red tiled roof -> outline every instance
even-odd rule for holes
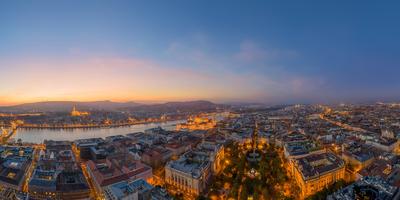
[[[151,169],[151,168],[139,162],[135,161],[134,160],[135,167],[134,169],[130,169],[126,166],[122,166],[122,168],[117,167],[108,160],[107,165],[107,169],[100,170],[96,164],[91,160],[87,162],[87,163],[90,169],[91,170],[95,180],[101,187],[105,186],[118,182],[122,181],[127,180],[131,177],[136,176]],[[106,162],[101,162],[101,163],[105,163]]]

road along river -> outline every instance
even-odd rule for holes
[[[113,127],[107,128],[87,128],[65,129],[42,129],[34,128],[30,129],[28,128],[21,128],[17,129],[16,133],[12,138],[16,140],[20,139],[24,142],[35,143],[41,143],[45,140],[65,140],[72,141],[78,139],[82,139],[100,137],[104,138],[108,136],[119,135],[124,135],[129,133],[142,132],[147,129],[153,128],[159,126],[167,130],[175,130],[176,124],[181,123],[186,121],[184,120],[179,120],[175,121],[171,121],[159,123],[154,123],[140,124],[128,126]]]

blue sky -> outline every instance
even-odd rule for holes
[[[242,101],[273,103],[317,103],[359,101],[388,101],[399,100],[400,48],[400,3],[371,1],[181,1],[0,1],[0,104],[12,104],[25,102],[49,100],[98,100],[107,99],[119,101],[135,100],[140,101],[159,101],[205,99],[219,102]]]

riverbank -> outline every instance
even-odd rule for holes
[[[24,142],[41,144],[45,140],[64,140],[73,141],[78,139],[99,138],[99,137],[104,138],[109,136],[118,135],[125,135],[131,133],[139,132],[143,132],[148,129],[160,127],[166,130],[176,130],[176,124],[184,122],[186,120],[176,120],[174,121],[170,121],[159,123],[151,123],[122,126],[112,127],[108,127],[74,128],[70,128],[66,129],[62,128],[57,129],[43,128],[44,129],[36,128],[18,128],[17,131],[12,138],[16,140],[20,139]]]
[[[82,124],[62,125],[30,125],[32,124],[26,125],[21,125],[17,128],[24,129],[86,129],[105,128],[112,128],[128,126],[139,125],[143,124],[160,123],[166,123],[170,121],[177,121],[175,120],[165,120],[161,121],[141,122],[129,123],[109,124],[92,124],[94,125],[88,124]]]
[[[181,118],[172,119],[168,120],[160,120],[146,121],[128,122],[124,123],[104,124],[55,124],[51,125],[47,124],[24,124],[18,125],[18,128],[23,129],[83,129],[104,128],[111,128],[128,126],[145,124],[158,123],[166,123],[172,121],[185,120],[186,118],[185,117],[181,117]],[[6,128],[10,128],[10,125],[2,125],[2,127]]]

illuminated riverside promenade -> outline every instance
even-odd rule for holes
[[[20,139],[24,142],[35,143],[41,143],[45,140],[65,140],[72,141],[78,139],[82,139],[98,137],[104,137],[116,135],[124,135],[129,133],[140,132],[144,131],[144,130],[160,126],[164,129],[169,130],[175,130],[176,124],[184,122],[184,120],[175,120],[177,121],[172,121],[156,123],[139,124],[135,125],[104,128],[88,128],[66,129],[51,129],[43,128],[45,129],[33,128],[32,129],[26,128],[19,128],[13,138],[16,140]]]
[[[124,135],[130,133],[138,132],[142,132],[147,129],[154,128],[159,126],[166,130],[176,130],[176,125],[186,122],[186,120],[171,120],[173,121],[157,122],[136,124],[132,125],[123,124],[119,124],[103,126],[88,126],[66,127],[30,127],[25,124],[22,128],[18,128],[15,134],[12,138],[16,140],[20,139],[24,142],[33,143],[41,143],[45,140],[63,140],[72,141],[78,139],[84,139],[91,138],[100,137],[104,138],[108,136],[119,135]],[[228,116],[229,113],[213,113],[214,118],[219,121]]]

